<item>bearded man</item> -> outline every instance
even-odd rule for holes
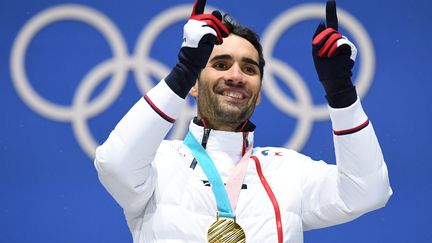
[[[351,79],[351,72],[356,54],[355,46],[338,32],[335,1],[329,1],[327,5],[327,25],[321,23],[315,32],[312,44],[312,51],[316,70],[326,93],[333,128],[336,158],[336,165],[316,161],[291,149],[268,147],[253,147],[255,125],[249,119],[260,100],[260,92],[265,63],[258,37],[252,30],[231,21],[216,11],[210,14],[204,14],[205,1],[197,0],[190,18],[184,28],[183,43],[178,56],[179,61],[166,78],[162,80],[132,107],[117,125],[105,142],[97,149],[95,163],[101,182],[122,207],[135,243],[150,242],[303,242],[303,231],[325,227],[350,221],[367,212],[384,206],[391,194],[386,166],[372,126],[363,110]],[[197,100],[197,116],[191,121],[184,140],[169,141],[164,138],[179,116],[189,92]]]

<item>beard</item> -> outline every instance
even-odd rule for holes
[[[231,103],[224,100],[222,96],[212,90],[217,90],[217,86],[213,89],[207,84],[210,82],[203,81],[199,81],[199,90],[197,100],[198,110],[198,114],[206,121],[211,122],[215,122],[229,124],[237,124],[239,125],[243,123],[251,117],[255,108],[256,102],[258,97],[257,93],[250,96],[248,101],[244,103],[240,104]]]

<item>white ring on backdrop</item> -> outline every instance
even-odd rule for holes
[[[88,120],[108,109],[121,93],[127,79],[128,71],[133,71],[138,87],[143,94],[154,86],[152,78],[162,79],[167,75],[170,69],[160,62],[150,57],[150,51],[159,34],[174,23],[188,18],[193,5],[189,4],[176,6],[158,14],[141,33],[136,44],[134,55],[128,56],[126,43],[117,27],[105,16],[101,13],[88,7],[72,4],[65,4],[46,9],[30,19],[19,33],[12,48],[11,61],[11,67],[12,79],[20,97],[30,108],[41,115],[56,121],[71,122],[76,137],[81,147],[90,158],[94,158],[94,152],[98,144],[94,138],[88,125]],[[106,39],[112,51],[113,57],[95,66],[83,79],[76,90],[71,107],[55,104],[41,97],[31,86],[25,71],[25,56],[30,43],[37,33],[48,25],[63,20],[75,20],[88,24],[101,32]],[[310,135],[314,121],[328,119],[327,105],[314,106],[311,95],[306,84],[298,73],[289,65],[272,57],[273,48],[284,31],[296,23],[313,18],[325,18],[325,6],[321,4],[304,4],[284,12],[273,21],[263,35],[263,48],[267,64],[263,85],[263,90],[275,106],[285,113],[298,119],[294,133],[284,146],[300,150]],[[355,38],[358,43],[362,59],[360,71],[355,82],[360,96],[364,96],[369,88],[374,74],[375,60],[373,47],[367,33],[358,21],[345,11],[338,9],[341,25],[347,28]],[[186,105],[173,130],[170,137],[176,139],[182,138],[186,130],[190,119],[196,114],[196,105]],[[297,101],[295,102],[278,88],[274,76],[282,77],[283,82],[292,90]],[[106,88],[95,98],[90,100],[91,96],[96,88],[109,76],[112,76]]]
[[[122,63],[127,57],[127,48],[121,34],[113,23],[106,17],[100,13],[92,9],[78,5],[61,5],[44,10],[28,21],[24,28],[20,31],[12,48],[11,67],[12,79],[16,89],[23,100],[28,105],[35,111],[46,117],[59,121],[71,121],[76,113],[73,106],[69,107],[55,104],[41,97],[31,86],[26,74],[25,67],[25,57],[28,46],[37,33],[48,25],[63,20],[77,20],[89,24],[101,32],[108,42],[112,51],[113,59],[117,60],[118,66],[114,69],[116,70],[110,83],[103,94],[82,111],[91,116],[96,115],[104,105],[107,100],[116,98],[123,85],[126,78],[127,72],[123,67]]]

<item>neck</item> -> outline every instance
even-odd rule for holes
[[[243,130],[242,129],[242,127],[245,123],[246,122],[234,123],[221,122],[212,120],[204,119],[199,116],[198,117],[199,120],[200,118],[203,122],[204,123],[204,127],[214,130],[225,131],[229,131],[234,132]]]
[[[206,121],[205,123],[207,128],[213,129],[214,130],[227,131],[231,131],[233,132],[238,131],[239,127],[240,127],[241,123],[227,123],[211,121]]]

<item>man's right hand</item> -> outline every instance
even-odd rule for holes
[[[189,91],[195,83],[199,73],[206,65],[209,57],[213,49],[214,45],[222,44],[224,38],[229,35],[229,31],[222,22],[222,14],[218,11],[214,11],[210,14],[204,14],[206,0],[196,0],[192,13],[188,21],[184,27],[183,43],[178,56],[179,61],[168,76],[165,79],[166,82],[175,93],[184,99]]]
[[[222,21],[222,17],[221,13],[217,10],[214,11],[210,14],[203,14],[206,2],[206,0],[197,0],[194,5],[189,21],[185,24],[184,28],[184,32],[183,41],[182,47],[198,48],[199,50],[205,46],[210,46],[222,44],[224,38],[228,36],[229,32],[225,25],[220,21]]]

